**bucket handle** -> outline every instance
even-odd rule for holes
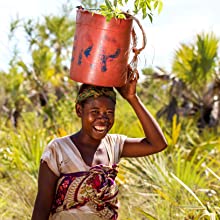
[[[135,31],[133,27],[131,32],[133,44],[132,51],[134,54],[134,55],[129,65],[128,70],[128,79],[135,78],[139,79],[139,74],[137,69],[138,57],[138,56],[141,52],[146,46],[147,40],[145,32],[139,20],[135,17],[129,14],[126,14],[130,16],[131,16],[133,20],[135,20],[140,29],[141,29],[143,41],[142,42],[142,47],[138,48],[137,47],[137,36]]]

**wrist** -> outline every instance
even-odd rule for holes
[[[129,97],[128,96],[126,100],[131,104],[134,102],[135,102],[139,100],[139,96],[138,98],[137,94],[135,94],[133,95]]]

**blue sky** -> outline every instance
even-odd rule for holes
[[[220,2],[219,0],[211,0],[207,1],[203,0],[164,0],[164,6],[163,10],[159,16],[155,15],[153,25],[147,20],[141,21],[147,36],[147,47],[140,57],[140,67],[149,66],[159,66],[164,68],[170,72],[173,56],[175,51],[183,41],[185,43],[190,43],[194,41],[197,34],[203,32],[201,31],[208,32],[213,31],[217,37],[220,37],[220,18],[219,14]],[[0,1],[0,69],[6,70],[8,61],[11,55],[11,47],[9,44],[7,39],[10,21],[18,15],[21,18],[30,18],[37,19],[43,15],[57,13],[62,4],[63,4],[67,1],[65,0],[8,0],[6,1]],[[72,5],[80,5],[74,0]],[[23,50],[22,41],[19,49]],[[21,52],[24,57],[26,52]],[[21,39],[18,34],[17,39]]]

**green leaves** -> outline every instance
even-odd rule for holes
[[[142,13],[142,17],[144,20],[147,16],[149,19],[151,23],[153,20],[153,11],[157,10],[158,13],[162,12],[163,4],[162,0],[135,0],[133,4],[133,15],[135,15],[139,13],[140,12]],[[107,21],[110,21],[112,17],[113,18],[125,19],[126,17],[122,10],[117,6],[121,6],[126,7],[128,2],[128,0],[115,0],[111,1],[109,0],[105,0],[105,4],[100,5],[100,13],[107,18]]]
[[[187,45],[185,44],[181,44],[180,48],[176,51],[175,56],[173,63],[173,72],[182,80],[186,83],[197,92],[200,93],[204,90],[204,85],[212,79],[216,62],[218,47],[218,43],[219,41],[216,36],[212,33],[202,33],[197,35],[197,38],[195,43]]]
[[[163,2],[160,0],[135,0],[134,5],[134,14],[137,14],[140,10],[142,13],[142,17],[144,20],[147,16],[149,18],[152,23],[153,17],[153,11],[156,10],[157,10],[159,14],[162,10],[163,6]]]
[[[113,6],[112,3],[109,0],[105,0],[105,3],[108,9],[113,10]],[[115,3],[115,1],[114,2]],[[117,3],[117,1],[116,2]],[[115,6],[115,7],[117,7]],[[114,4],[115,5],[115,4]]]
[[[112,4],[109,0],[105,0],[105,4],[101,5],[100,6],[100,10],[101,8],[100,13],[104,16],[105,16],[107,21],[109,21],[113,18],[121,19],[125,19],[126,17],[124,13],[118,8],[117,7],[117,0],[114,0],[114,4]]]

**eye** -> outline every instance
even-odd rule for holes
[[[107,115],[111,115],[110,116],[114,115],[114,111],[112,110],[108,110],[107,113]]]
[[[90,111],[92,112],[91,113],[95,115],[99,114],[99,110],[95,109],[94,109]]]

